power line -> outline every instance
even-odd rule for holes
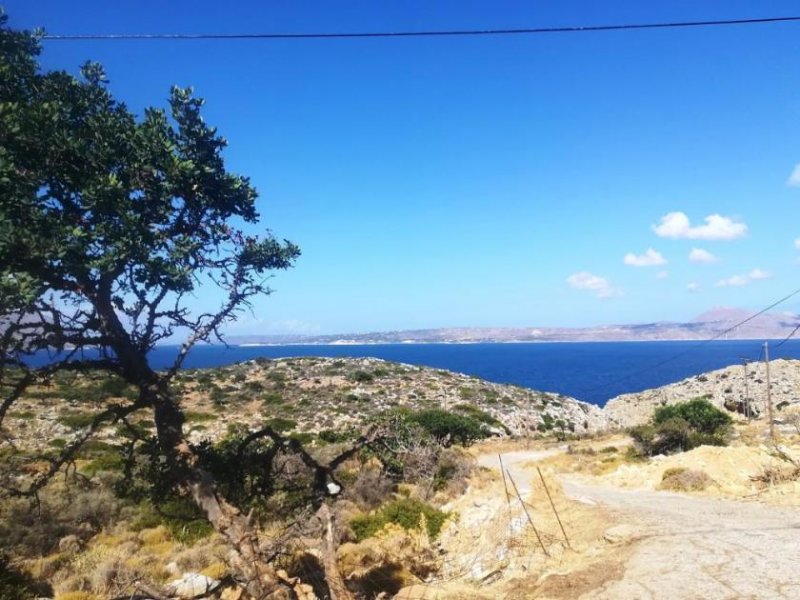
[[[675,360],[684,356],[701,347],[722,337],[790,299],[800,293],[800,287],[789,294],[774,302],[768,306],[730,327],[707,339],[700,341],[686,349],[671,356],[655,364],[634,371],[609,382],[590,388],[584,389],[583,392],[591,392],[604,388],[608,388],[642,374],[659,368]],[[800,329],[800,323],[795,330]],[[795,334],[793,331],[789,337]]]
[[[784,16],[760,18],[667,22],[627,24],[592,25],[506,29],[440,30],[416,31],[337,32],[255,33],[180,33],[100,34],[45,34],[43,40],[54,41],[99,40],[201,40],[316,39],[431,37],[520,35],[559,33],[576,33],[702,27],[764,24],[794,22],[800,21],[800,16]]]
[[[791,333],[775,346],[775,350],[784,344],[796,334],[800,328],[800,323],[797,324],[797,325]]]

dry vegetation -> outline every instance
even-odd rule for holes
[[[568,427],[543,427],[539,439],[506,437],[503,420],[527,410],[528,417],[543,425],[558,398],[444,372],[367,360],[294,359],[256,362],[220,369],[188,372],[179,379],[195,441],[216,440],[208,448],[223,448],[225,440],[265,422],[306,443],[320,460],[334,455],[349,442],[360,425],[382,414],[416,415],[446,404],[452,414],[471,418],[484,431],[502,435],[466,450],[450,438],[398,436],[392,453],[358,452],[336,470],[345,490],[335,504],[339,567],[352,592],[361,598],[389,597],[486,598],[511,597],[574,598],[619,577],[634,541],[614,534],[615,516],[602,508],[570,500],[561,492],[559,477],[566,475],[623,487],[793,503],[798,496],[800,437],[791,425],[782,429],[779,444],[765,444],[763,423],[736,425],[731,447],[702,445],[687,452],[646,458],[637,452],[626,434],[571,437]],[[62,600],[100,600],[130,594],[136,581],[162,586],[186,573],[199,573],[219,582],[229,575],[224,548],[205,522],[175,499],[132,494],[122,484],[127,469],[115,446],[129,438],[117,427],[88,445],[65,477],[47,488],[33,507],[27,499],[10,499],[0,505],[0,541],[12,560],[0,582],[0,597],[7,579],[30,595],[8,596],[11,600],[43,595]],[[61,448],[99,404],[128,390],[108,381],[70,378],[36,390],[29,406],[22,402],[11,416],[19,444],[0,449],[5,467],[38,468],[30,449],[46,435],[51,449]],[[516,482],[536,527],[535,533],[512,490],[510,504],[499,472],[476,467],[475,458],[513,455],[518,451],[548,452],[539,461],[569,539],[567,544],[541,483],[534,477]],[[299,577],[320,599],[327,595],[318,554],[304,549],[301,531],[279,563],[288,577]],[[262,520],[261,526],[279,539],[290,521],[309,518],[294,486],[276,486],[265,506],[276,518]],[[302,487],[302,465],[282,457],[278,471]],[[130,428],[146,436],[152,424],[134,417]],[[57,400],[68,402],[67,411],[58,411]],[[414,432],[420,423],[400,420]],[[532,474],[532,463],[515,466]],[[48,405],[37,413],[33,400]]]

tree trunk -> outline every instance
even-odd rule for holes
[[[265,559],[257,528],[251,521],[219,494],[211,474],[198,467],[196,456],[183,436],[182,429],[184,418],[181,409],[164,389],[154,399],[156,426],[160,445],[165,454],[175,478],[176,486],[191,495],[195,503],[205,514],[212,527],[225,541],[232,551],[229,561],[236,574],[236,578],[248,593],[256,599],[282,600],[300,597],[299,582],[289,580]],[[317,514],[321,521],[324,529],[321,545],[324,572],[332,600],[353,600],[353,596],[346,586],[338,567],[336,551],[338,547],[333,517],[327,505],[322,504]]]
[[[338,567],[337,556],[336,552],[338,544],[337,542],[333,517],[327,505],[323,503],[317,513],[325,528],[321,547],[323,566],[327,583],[329,588],[331,600],[353,600],[353,596],[348,589],[345,584]]]
[[[256,599],[282,600],[291,599],[294,595],[289,586],[281,580],[274,567],[267,562],[260,551],[260,542],[257,529],[242,513],[218,494],[212,476],[197,466],[197,458],[182,435],[183,415],[181,410],[170,396],[160,393],[154,401],[156,424],[160,446],[165,453],[177,487],[190,494],[197,506],[201,508],[214,529],[223,539],[231,549],[230,564],[236,574],[236,578],[248,593]]]

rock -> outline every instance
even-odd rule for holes
[[[429,597],[430,593],[430,587],[426,585],[413,585],[402,588],[393,598],[393,600],[422,600]]]
[[[177,576],[181,573],[176,561],[172,561],[165,565],[165,569],[169,574],[173,576]]]
[[[228,587],[223,590],[220,596],[220,600],[240,600],[243,593],[243,589],[238,587]]]
[[[717,407],[726,409],[739,420],[744,420],[745,406],[756,419],[766,413],[765,382],[760,376],[766,372],[763,363],[748,363],[746,376],[742,364],[732,365],[661,387],[634,393],[623,394],[608,401],[603,410],[606,419],[622,428],[643,424],[649,421],[655,408],[704,396]],[[800,361],[794,360],[777,359],[769,362],[773,382],[780,381],[781,385],[773,384],[772,399],[775,407],[781,406],[785,409],[800,405]]]
[[[68,552],[77,553],[83,548],[84,544],[82,540],[76,535],[67,535],[59,540],[58,546],[59,552]]]
[[[168,583],[165,587],[165,591],[171,596],[176,596],[186,599],[191,599],[206,593],[218,585],[220,581],[198,573],[189,572],[184,574],[182,578]]]
[[[611,544],[618,544],[630,541],[637,535],[637,529],[633,526],[629,524],[622,524],[612,527],[604,532],[603,537],[605,541]]]

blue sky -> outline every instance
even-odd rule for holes
[[[304,253],[294,269],[274,278],[275,294],[256,303],[254,316],[246,316],[230,333],[331,333],[450,326],[562,326],[688,319],[716,304],[758,309],[798,287],[800,171],[791,179],[800,158],[800,27],[800,23],[738,27],[504,37],[325,41],[45,42],[42,66],[72,70],[89,57],[104,63],[115,93],[138,112],[148,105],[164,105],[171,84],[192,85],[207,102],[205,116],[229,141],[228,168],[250,176],[258,189],[263,225],[300,245]],[[797,2],[678,1],[578,2],[269,2],[5,0],[12,27],[42,26],[50,33],[333,31],[519,27],[799,15]],[[219,300],[212,289],[199,291],[197,305],[212,306]],[[794,301],[783,308],[800,310]]]

